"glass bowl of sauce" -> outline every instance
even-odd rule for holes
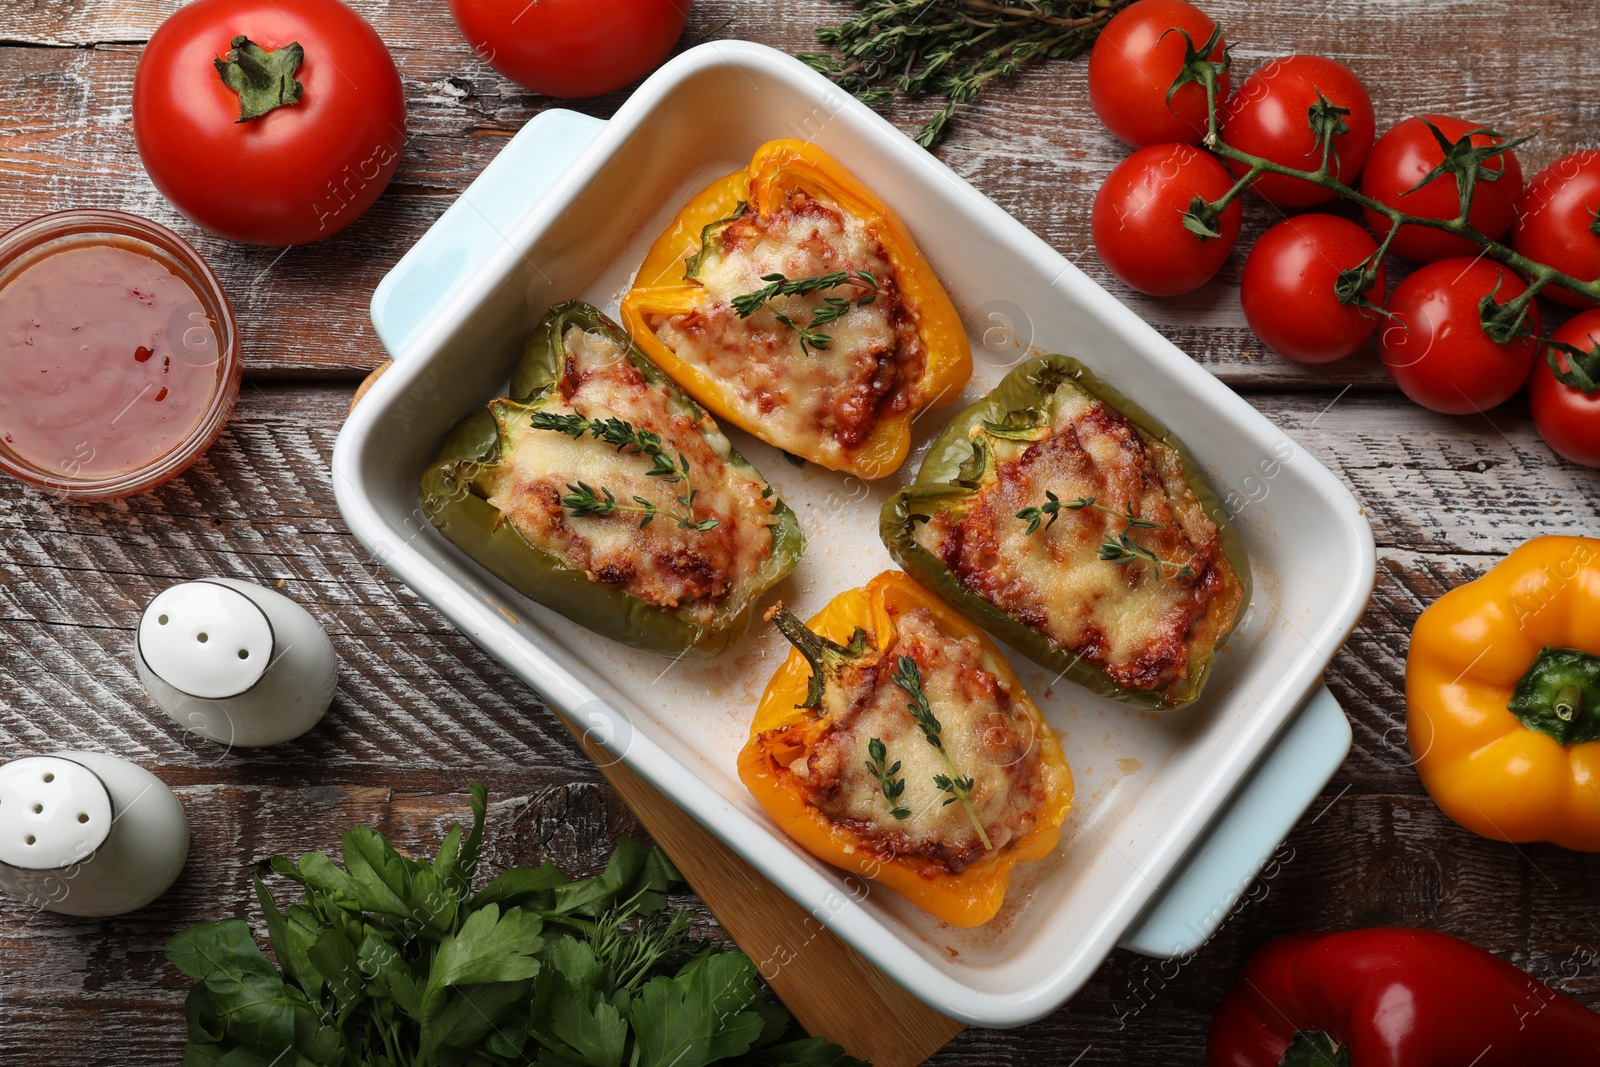
[[[72,210],[41,216],[0,235],[0,470],[65,498],[110,499],[147,491],[182,473],[217,439],[236,401],[243,371],[232,312],[220,283],[199,254],[178,235],[151,221],[118,211]]]

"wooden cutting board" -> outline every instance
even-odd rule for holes
[[[917,1067],[940,1049],[965,1027],[923,1004],[849,946],[632,770],[564,719],[564,724],[739,947],[756,961],[769,985],[810,1034],[824,1037],[877,1067]],[[360,384],[352,401],[352,408],[390,364],[385,362]]]

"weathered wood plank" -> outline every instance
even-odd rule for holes
[[[1008,1032],[968,1031],[933,1062],[952,1066],[1041,1062],[1088,1065],[1199,1064],[1210,1011],[1251,950],[1282,931],[1405,924],[1464,934],[1580,1000],[1600,1004],[1592,928],[1569,900],[1592,880],[1592,858],[1552,849],[1491,845],[1444,822],[1426,798],[1329,793],[1293,833],[1212,941],[1191,959],[1161,962],[1118,951],[1068,1007],[1035,1026]],[[426,851],[465,810],[465,796],[447,771],[395,777],[388,785],[307,788],[264,781],[179,788],[195,830],[195,857],[173,893],[135,915],[102,922],[61,919],[0,902],[0,955],[9,977],[0,989],[0,1052],[9,1064],[60,1062],[41,1051],[71,1041],[74,1063],[143,1067],[176,1062],[182,1047],[184,978],[162,960],[161,947],[173,933],[194,922],[245,917],[263,934],[248,891],[249,877],[272,852],[337,849],[336,828],[365,822],[407,848]],[[594,869],[617,834],[638,832],[630,815],[604,787],[525,776],[497,784],[484,870],[552,859],[576,873]],[[1350,861],[1353,842],[1362,843],[1361,863]],[[290,894],[281,881],[272,880],[281,901]],[[701,930],[718,936],[702,915]]]
[[[63,506],[9,484],[0,490],[0,629],[0,754],[76,745],[109,749],[151,765],[182,791],[196,822],[195,862],[174,896],[139,915],[96,925],[0,910],[0,958],[18,979],[4,985],[0,1053],[24,1063],[34,1049],[74,1036],[84,1063],[170,1064],[181,1045],[181,982],[159,959],[162,942],[186,923],[244,913],[247,871],[267,854],[329,844],[336,827],[369,820],[413,848],[428,844],[463,806],[462,784],[480,778],[517,814],[512,831],[493,834],[492,866],[547,858],[586,867],[632,822],[535,697],[368,560],[338,520],[326,468],[348,389],[278,385],[248,389],[228,433],[188,477],[153,494],[114,505]],[[1305,926],[1409,922],[1465,934],[1596,1004],[1600,983],[1572,952],[1589,934],[1566,903],[1592,873],[1591,859],[1549,848],[1517,849],[1480,840],[1448,823],[1420,792],[1403,740],[1403,648],[1416,613],[1446,588],[1477,574],[1528,532],[1590,521],[1600,508],[1600,477],[1553,461],[1520,410],[1493,412],[1494,422],[1421,417],[1397,422],[1394,403],[1369,396],[1259,395],[1257,405],[1351,484],[1367,505],[1382,549],[1377,596],[1328,678],[1356,724],[1356,750],[1327,793],[1328,812],[1310,812],[1247,908],[1196,959],[1178,967],[1117,953],[1067,1010],[1022,1032],[965,1034],[938,1062],[1003,1065],[1048,1056],[1084,1064],[1198,1063],[1204,1025],[1220,988],[1261,940]],[[212,571],[277,584],[327,624],[346,667],[330,723],[297,743],[249,755],[224,752],[150,716],[127,660],[132,627],[145,600],[166,583]],[[1501,520],[1491,526],[1454,518],[1464,495]]]
[[[10,483],[0,488],[0,546],[8,565],[0,576],[0,622],[9,638],[0,649],[0,738],[19,748],[113,740],[127,754],[195,767],[217,757],[213,750],[147,710],[126,653],[142,605],[168,583],[213,572],[281,586],[327,626],[344,661],[340,694],[328,725],[296,744],[251,758],[277,763],[452,766],[463,757],[487,766],[568,759],[570,748],[525,689],[371,561],[338,519],[326,468],[348,391],[312,386],[249,388],[221,442],[188,476],[154,493],[109,506],[62,505]],[[1257,406],[1348,482],[1363,502],[1381,548],[1377,591],[1363,622],[1330,668],[1330,682],[1357,724],[1356,751],[1343,775],[1360,788],[1415,792],[1402,729],[1404,646],[1417,613],[1447,588],[1475,576],[1531,533],[1579,530],[1600,535],[1600,475],[1555,460],[1514,405],[1479,420],[1411,414],[1400,423],[1391,403],[1370,396],[1258,395]]]
[[[325,244],[289,251],[244,248],[203,235],[174,212],[148,184],[134,150],[129,109],[138,47],[104,42],[141,42],[173,6],[172,0],[113,4],[84,0],[52,0],[0,14],[0,39],[76,47],[0,48],[6,78],[0,80],[0,225],[67,206],[108,206],[147,214],[191,237],[219,271],[242,316],[251,370],[259,374],[358,375],[382,356],[366,320],[366,303],[375,282],[495,153],[503,138],[552,101],[521,90],[490,70],[460,40],[444,7],[357,3],[389,42],[406,84],[412,134],[394,190],[353,230]],[[1321,51],[1349,62],[1371,86],[1382,125],[1421,110],[1461,113],[1542,137],[1522,151],[1529,168],[1600,138],[1600,123],[1581,92],[1552,92],[1547,71],[1563,70],[1577,88],[1600,73],[1600,64],[1579,34],[1551,30],[1594,23],[1595,11],[1577,0],[1541,5],[1536,18],[1512,0],[1436,5],[1422,18],[1407,4],[1369,0],[1331,0],[1326,5],[1258,4],[1229,0],[1208,5],[1232,30],[1240,75],[1272,56],[1296,49]],[[1060,62],[994,89],[972,108],[940,152],[942,158],[1226,380],[1241,386],[1388,389],[1388,380],[1370,354],[1332,368],[1299,368],[1265,352],[1246,328],[1236,300],[1242,249],[1211,285],[1178,300],[1153,300],[1130,293],[1103,270],[1088,243],[1088,211],[1101,178],[1126,152],[1101,129],[1087,105],[1083,62]],[[843,19],[850,8],[837,0],[789,0],[763,7],[704,0],[696,6],[685,43],[734,16],[722,35],[754,39],[791,52],[811,49],[813,28]],[[561,104],[609,116],[627,91]],[[1244,244],[1278,216],[1257,203],[1248,210]],[[911,108],[895,117],[909,130],[927,108]]]

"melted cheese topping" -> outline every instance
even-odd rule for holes
[[[630,504],[640,497],[667,512],[685,512],[676,498],[685,492],[683,485],[647,475],[652,461],[630,450],[623,452],[589,435],[576,439],[557,431],[533,428],[530,406],[503,400],[491,404],[502,438],[502,460],[484,476],[489,502],[529,541],[595,581],[621,588],[644,602],[674,611],[697,625],[709,625],[718,614],[742,610],[750,588],[773,547],[769,524],[774,508],[759,477],[726,463],[732,447],[707,415],[697,421],[658,387],[650,384],[610,338],[573,327],[563,336],[567,361],[555,389],[536,406],[543,412],[580,414],[593,422],[614,416],[658,435],[670,456],[681,454],[689,460],[695,520],[716,519],[711,530],[682,529],[664,512],[641,529],[639,511],[575,517],[561,500],[580,480],[596,490],[609,489],[619,503]]]
[[[909,697],[892,679],[899,655],[908,655],[917,663],[931,710],[941,725],[940,739],[959,775],[973,779],[970,801],[995,851],[1028,833],[1056,783],[1040,759],[1034,719],[983,662],[983,648],[974,636],[958,640],[942,635],[929,611],[918,609],[899,616],[895,644],[865,665],[847,668],[829,680],[824,692],[823,713],[827,727],[806,756],[787,768],[810,805],[836,823],[856,829],[884,857],[918,855],[956,874],[984,855],[984,847],[962,803],[951,803],[933,779],[949,772],[937,749],[930,744],[908,709]],[[882,740],[890,768],[898,760],[905,787],[897,802],[911,814],[897,819],[868,765],[870,739]]]
[[[1208,654],[1230,627],[1243,594],[1242,584],[1222,550],[1219,531],[1185,480],[1175,451],[1150,445],[1125,418],[1085,392],[1065,384],[1053,394],[1047,439],[1030,443],[990,439],[996,456],[990,474],[962,514],[943,510],[914,531],[918,542],[938,556],[964,584],[1063,649],[1102,670],[1121,688],[1156,692],[1184,681],[1197,654]],[[1126,520],[1094,508],[1060,509],[1055,523],[1030,535],[1018,511],[1046,503],[1048,490],[1064,503],[1089,498],[1109,508],[1160,524],[1158,529],[1126,529]],[[1099,558],[1102,543],[1124,536],[1167,563],[1159,566],[1143,558],[1120,564]]]
[[[834,205],[793,193],[769,218],[748,214],[722,229],[697,278],[704,291],[699,308],[684,314],[651,317],[650,324],[664,345],[726,386],[732,407],[769,443],[833,466],[846,462],[886,414],[916,406],[927,356],[912,317],[896,289],[894,268],[864,222]],[[850,284],[804,296],[780,296],[744,320],[729,305],[733,298],[763,289],[763,276],[778,272],[793,280],[839,270],[867,270],[880,282],[878,297],[817,329],[832,338],[826,348],[801,350],[796,329],[777,320],[780,313],[799,325],[808,323],[827,297],[856,301],[866,291]]]

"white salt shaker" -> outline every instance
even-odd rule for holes
[[[157,595],[146,608],[136,634],[136,672],[154,702],[181,726],[205,738],[232,746],[262,746],[285,742],[303,734],[320,722],[331,702],[337,681],[337,659],[331,642],[317,620],[289,598],[255,584],[233,579],[213,578],[176,585]]]
[[[74,916],[105,917],[136,910],[156,899],[174,883],[188,858],[189,828],[180,802],[158,778],[136,765],[109,756],[83,752],[65,752],[54,755],[17,758],[0,766],[0,893],[41,909]]]

